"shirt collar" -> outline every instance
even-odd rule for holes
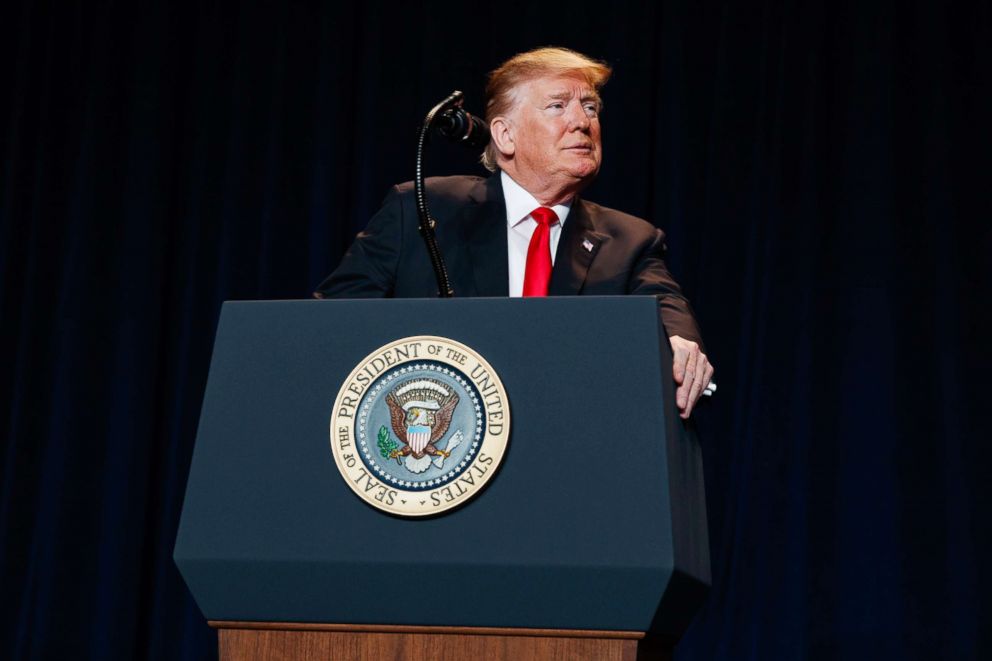
[[[507,214],[507,225],[513,228],[529,217],[532,211],[542,205],[531,194],[508,175],[504,170],[500,174]],[[563,203],[550,207],[556,214],[562,227],[569,213],[574,197]]]

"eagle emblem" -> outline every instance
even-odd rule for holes
[[[456,431],[443,450],[439,446],[449,429],[454,411],[459,401],[458,395],[442,382],[434,379],[415,379],[400,384],[386,396],[392,430],[400,444],[389,450],[387,457],[402,460],[408,470],[415,473],[421,473],[427,470],[432,462],[439,468],[461,441],[462,432]]]

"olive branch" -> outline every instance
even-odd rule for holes
[[[398,445],[391,437],[385,425],[379,428],[377,439],[377,444],[381,456],[385,459],[396,458],[397,462],[400,463],[398,449]]]

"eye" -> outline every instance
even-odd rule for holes
[[[583,106],[585,111],[588,116],[593,117],[597,116],[599,111],[598,104],[594,103],[585,103]]]
[[[564,103],[560,101],[556,101],[551,103],[546,107],[549,109],[560,110],[564,108]]]

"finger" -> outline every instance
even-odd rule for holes
[[[689,351],[684,374],[684,379],[677,393],[677,403],[680,408],[684,409],[687,405],[689,392],[696,375],[696,368],[698,351]]]
[[[673,359],[673,375],[675,382],[681,385],[683,382],[685,374],[686,366],[690,353],[681,347],[675,348]]]
[[[686,417],[690,416],[695,404],[701,396],[704,385],[709,381],[705,378],[706,370],[706,366],[700,365],[698,377],[694,379],[690,389],[685,414]],[[702,356],[701,361],[706,361],[705,356]]]

